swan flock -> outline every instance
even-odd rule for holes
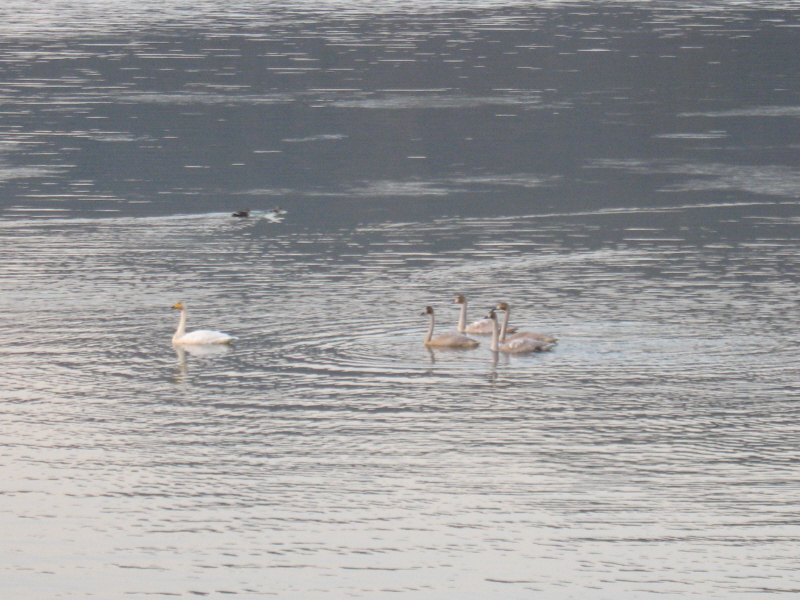
[[[508,337],[506,334],[517,330],[509,327],[510,309],[508,303],[503,302],[492,308],[484,318],[467,325],[467,302],[465,296],[460,295],[453,302],[461,305],[457,329],[457,333],[450,332],[434,336],[435,316],[434,309],[427,305],[421,314],[429,317],[429,328],[423,341],[424,345],[430,347],[473,348],[478,346],[479,342],[463,333],[484,334],[492,334],[490,348],[493,352],[516,353],[539,352],[552,349],[557,339],[552,335],[529,331],[520,331]],[[186,333],[187,312],[186,305],[182,300],[171,307],[180,311],[180,321],[172,340],[174,346],[201,346],[230,344],[239,338],[214,330],[196,330]],[[498,323],[496,311],[503,311],[504,315],[502,326]]]
[[[483,318],[467,325],[467,298],[463,295],[459,295],[452,303],[461,305],[457,329],[458,333],[449,333],[433,336],[434,326],[434,309],[428,305],[421,314],[429,316],[430,320],[429,328],[423,343],[428,346],[471,348],[479,345],[479,341],[462,334],[466,333],[477,334],[492,334],[490,349],[494,352],[515,353],[541,352],[552,349],[557,339],[549,334],[527,331],[516,332],[516,328],[509,327],[510,311],[510,305],[505,302],[500,303]],[[504,312],[503,326],[499,325],[495,310]],[[514,334],[507,338],[508,333]]]

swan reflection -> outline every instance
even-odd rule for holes
[[[184,380],[188,375],[188,369],[187,354],[194,357],[205,358],[212,358],[231,353],[234,349],[228,345],[181,345],[177,344],[173,346],[177,356],[179,372],[178,377],[178,381]]]
[[[436,362],[436,359],[434,351],[431,347],[426,345],[425,347],[429,354],[430,362],[433,366]]]
[[[196,357],[210,357],[224,355],[232,352],[232,347],[228,345],[175,345],[175,350],[180,354],[182,350],[184,357],[186,353]]]

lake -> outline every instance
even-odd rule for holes
[[[771,598],[800,591],[797,560],[800,531],[800,337],[795,329],[800,315],[800,10],[787,2],[350,2],[13,0],[0,6],[0,570],[4,599],[194,597],[509,599]],[[455,330],[457,294],[466,294],[470,321],[506,300],[513,324],[560,338],[551,352],[515,355],[491,352],[485,334],[475,349],[427,348],[425,306],[434,307],[437,333]],[[218,329],[240,338],[231,346],[173,348],[177,301],[187,302],[189,329]]]

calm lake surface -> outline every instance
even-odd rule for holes
[[[3,600],[166,597],[508,599],[773,598],[800,593],[800,334],[800,6],[793,2],[298,2],[150,0],[9,0],[0,5],[0,583]],[[427,350],[425,305],[435,307],[438,332],[454,330],[456,294],[468,295],[472,320],[503,299],[512,305],[512,323],[559,337],[552,353],[495,356],[485,335],[476,350]],[[171,343],[179,299],[189,305],[189,328],[218,329],[241,338],[232,348],[176,350]],[[276,219],[263,212],[277,204],[287,212]],[[247,208],[254,217],[234,220],[230,212]]]

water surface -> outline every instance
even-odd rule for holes
[[[0,364],[1,573],[4,598],[241,597],[577,598],[762,597],[796,593],[798,534],[798,225],[798,13],[792,4],[433,3],[429,4],[118,2],[10,2],[0,7]],[[511,302],[513,323],[560,337],[553,352],[522,356],[494,355],[485,336],[475,350],[427,350],[422,307],[435,306],[438,331],[453,330],[457,315],[451,300],[466,293],[473,319],[500,300]],[[170,342],[178,299],[189,305],[189,328],[216,328],[241,338],[231,349],[175,351]],[[288,210],[283,219],[232,219],[233,210],[279,205]]]

